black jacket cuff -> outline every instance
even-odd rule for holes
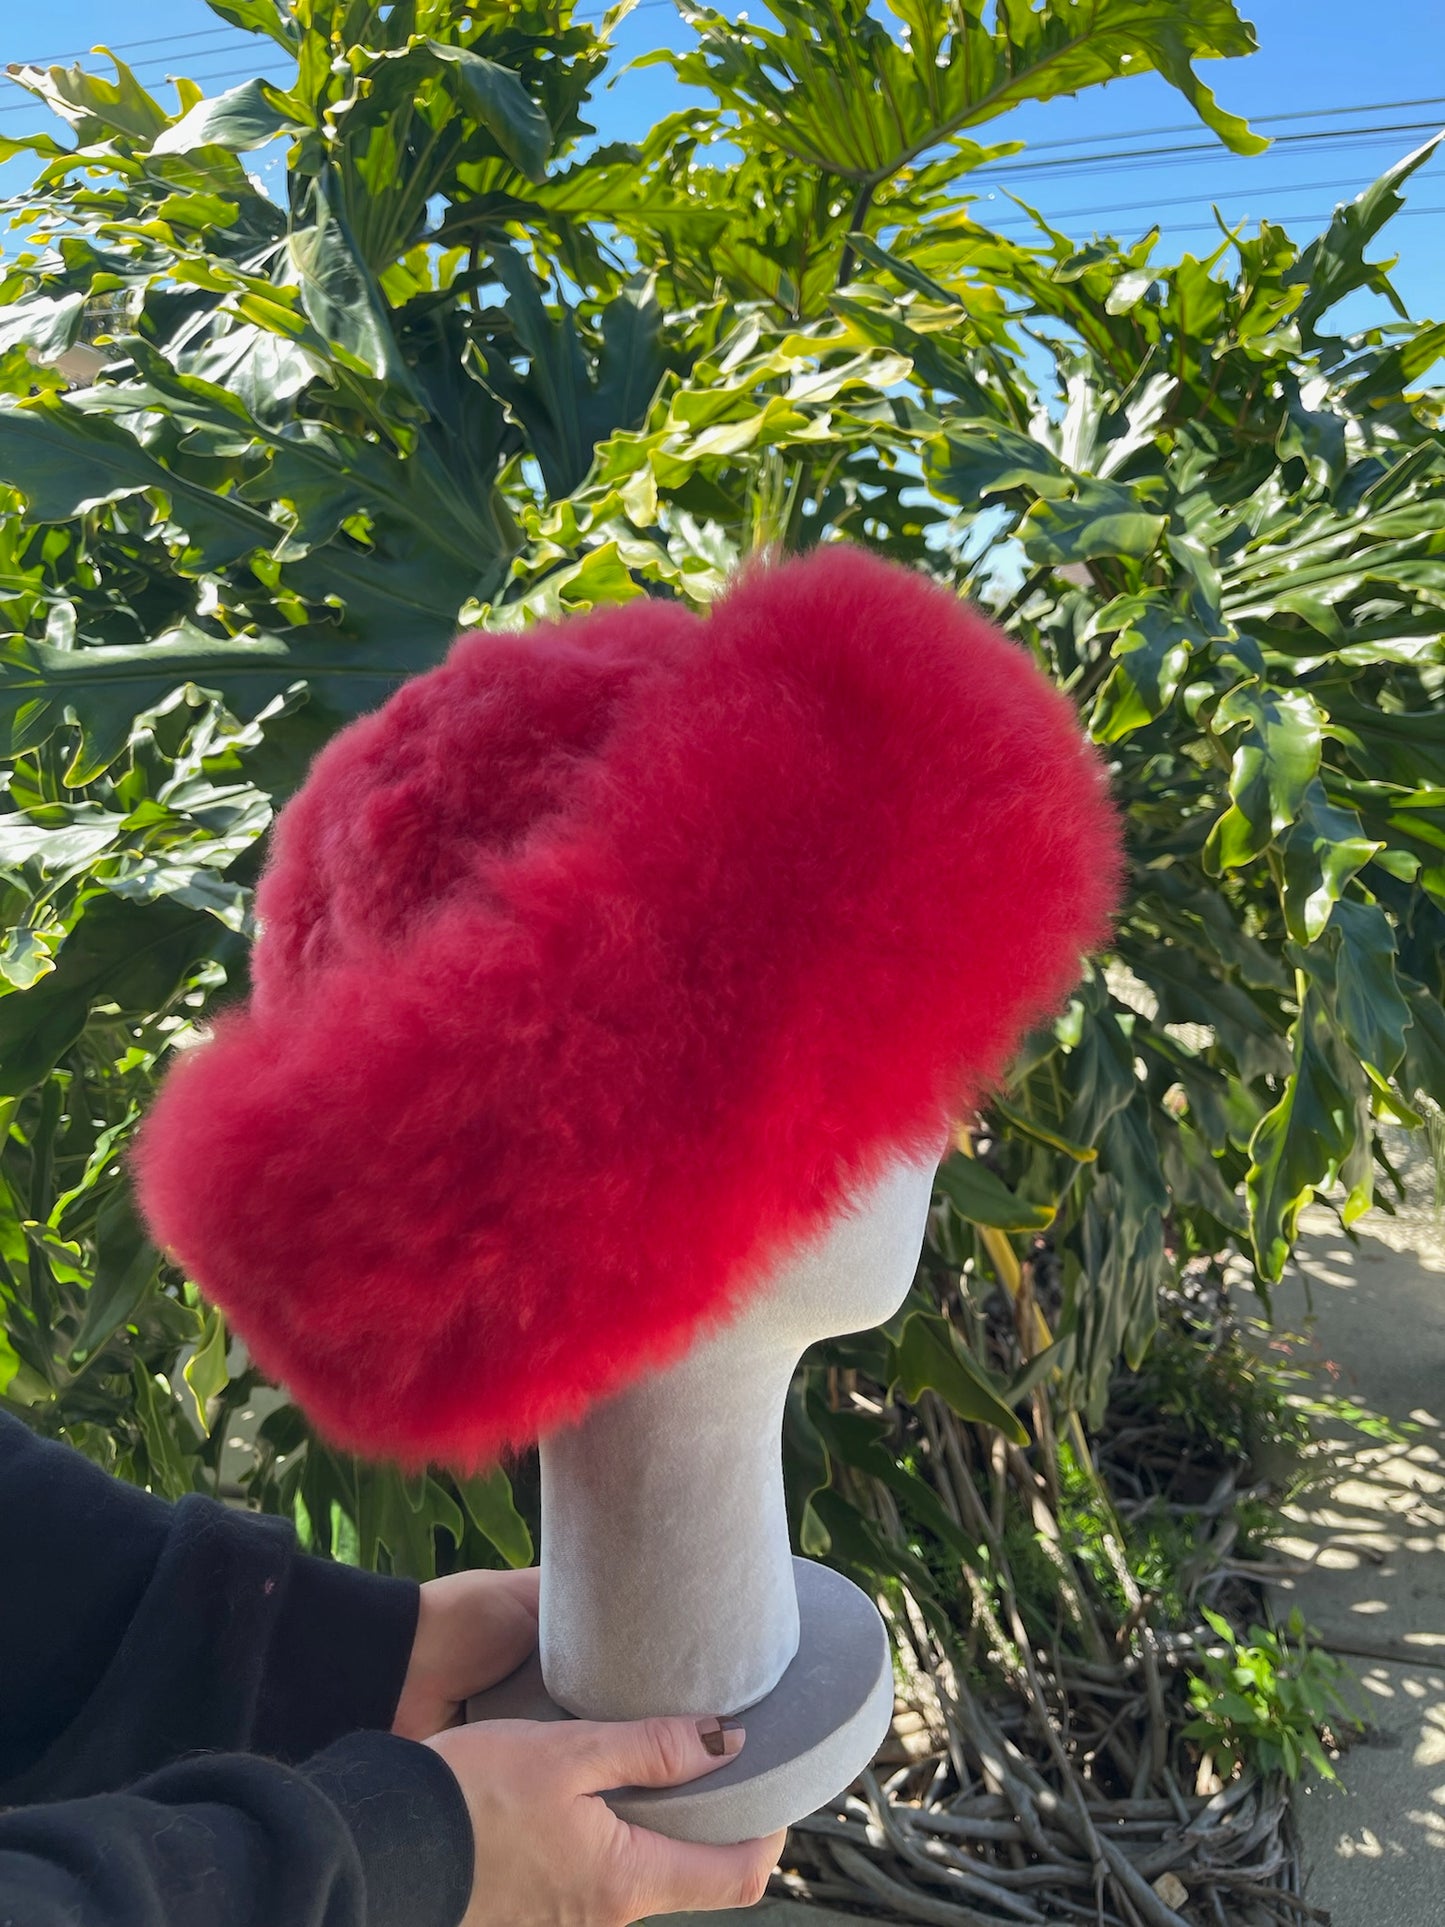
[[[341,1812],[355,1841],[365,1881],[367,1927],[458,1927],[469,1904],[474,1875],[474,1846],[471,1820],[460,1786],[442,1757],[427,1746],[383,1733],[358,1733],[345,1738],[307,1762],[299,1771]]]

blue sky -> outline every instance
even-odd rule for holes
[[[1260,53],[1241,61],[1209,63],[1202,71],[1223,102],[1277,139],[1267,154],[1244,160],[1215,145],[1191,154],[1153,151],[1206,144],[1206,130],[1187,131],[1190,115],[1177,96],[1152,74],[1117,82],[1079,97],[1020,110],[988,131],[1048,145],[1018,158],[1029,168],[985,184],[996,196],[985,217],[1007,227],[1017,217],[998,191],[1005,181],[1073,234],[1105,229],[1130,237],[1157,219],[1165,229],[1162,255],[1204,250],[1212,237],[1211,202],[1231,221],[1267,213],[1301,235],[1316,231],[1337,201],[1349,198],[1445,120],[1445,12],[1440,0],[1384,0],[1368,9],[1336,0],[1245,0],[1261,41]],[[8,62],[72,58],[103,38],[124,52],[144,81],[159,92],[166,73],[190,73],[217,92],[254,72],[261,41],[226,28],[200,0],[135,0],[122,11],[111,0],[53,0],[22,23],[15,8],[0,26],[0,68]],[[1410,212],[1395,225],[1396,284],[1414,314],[1445,316],[1445,156],[1437,156],[1414,179]],[[596,104],[595,120],[604,139],[633,137],[686,98],[664,68],[622,74]],[[669,0],[643,0],[618,32],[620,57],[688,40]],[[49,122],[17,90],[0,87],[0,133]],[[28,162],[23,158],[0,167],[0,191],[23,192]]]

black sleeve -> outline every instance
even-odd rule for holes
[[[173,1765],[127,1791],[0,1813],[0,1920],[21,1927],[457,1927],[467,1905],[473,1873],[470,1822],[459,1786],[442,1759],[422,1745],[372,1732],[341,1740],[298,1769],[251,1757],[218,1755]]]
[[[390,1727],[409,1658],[420,1598],[415,1585],[330,1564],[300,1553],[289,1525],[192,1497],[173,1507],[108,1476],[67,1447],[38,1439],[17,1421],[0,1415],[0,1710],[0,1802],[65,1800],[115,1790],[191,1751],[253,1751],[295,1762],[354,1729]]]

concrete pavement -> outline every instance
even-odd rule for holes
[[[1332,1483],[1293,1506],[1280,1551],[1307,1563],[1307,1571],[1279,1588],[1281,1608],[1297,1603],[1328,1646],[1346,1655],[1360,1679],[1362,1708],[1371,1730],[1339,1762],[1340,1783],[1305,1786],[1296,1800],[1310,1902],[1331,1912],[1334,1927],[1441,1927],[1445,1920],[1445,1230],[1416,1168],[1410,1206],[1394,1220],[1374,1211],[1355,1228],[1361,1241],[1354,1247],[1322,1209],[1308,1213],[1298,1263],[1275,1296],[1276,1320],[1286,1329],[1303,1329],[1312,1313],[1313,1351],[1333,1368],[1336,1392],[1410,1428],[1403,1446],[1331,1427],[1341,1451]]]

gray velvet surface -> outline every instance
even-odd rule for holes
[[[800,1633],[797,1651],[774,1689],[743,1716],[747,1742],[738,1757],[701,1780],[670,1789],[619,1788],[607,1794],[608,1803],[623,1819],[676,1838],[721,1845],[766,1835],[794,1823],[834,1797],[869,1763],[888,1730],[894,1699],[891,1657],[883,1624],[868,1597],[833,1570],[799,1558],[793,1564]],[[536,1659],[468,1704],[469,1719],[564,1719],[570,1716],[548,1695]]]
[[[814,1341],[879,1324],[901,1305],[914,1275],[931,1198],[935,1161],[898,1163],[813,1244],[790,1255],[733,1320],[706,1337],[679,1363],[644,1380],[542,1445],[541,1664],[548,1691],[556,1702],[580,1717],[621,1719],[663,1714],[706,1716],[738,1714],[771,1692],[798,1651],[799,1623],[781,1470],[781,1423],[787,1390],[798,1359]]]

